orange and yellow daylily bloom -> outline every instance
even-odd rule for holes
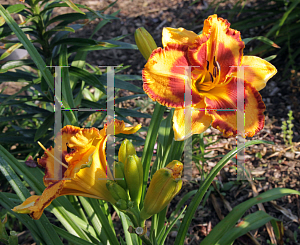
[[[45,168],[44,183],[46,187],[41,196],[34,195],[25,200],[21,205],[14,207],[13,211],[20,213],[29,213],[33,219],[39,219],[45,208],[49,206],[54,199],[60,196],[67,195],[71,195],[82,196],[105,200],[114,204],[116,202],[106,187],[107,178],[106,169],[107,169],[105,148],[108,135],[106,133],[107,127],[114,126],[115,134],[123,133],[124,134],[132,134],[140,130],[141,124],[134,127],[125,127],[124,121],[115,120],[114,124],[111,122],[101,130],[94,128],[85,129],[68,125],[61,129],[60,134],[56,137],[60,137],[62,143],[59,152],[61,152],[61,162],[57,158],[54,162],[54,148],[50,147],[45,151],[43,156],[38,161],[39,165]],[[61,164],[63,178],[59,178],[55,172],[58,168],[53,164]],[[59,140],[56,138],[56,143]],[[59,147],[57,144],[55,147]]]
[[[264,127],[264,114],[265,106],[261,96],[258,91],[265,88],[267,81],[278,72],[275,67],[268,62],[256,56],[243,56],[243,50],[245,46],[240,36],[240,32],[230,28],[230,22],[213,15],[205,19],[202,34],[198,35],[182,28],[164,28],[162,40],[164,48],[158,48],[153,51],[143,71],[144,90],[152,100],[156,101],[165,106],[176,108],[173,117],[173,127],[175,135],[175,140],[183,140],[190,136],[185,134],[185,97],[186,67],[191,66],[191,87],[192,99],[191,103],[192,115],[192,134],[198,134],[203,132],[211,125],[221,131],[224,136],[232,136],[237,134],[237,67],[244,66],[244,87],[245,121],[244,129],[245,135],[251,137]]]

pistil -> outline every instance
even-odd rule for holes
[[[48,153],[46,154],[48,154],[52,157],[60,164],[66,168],[68,168],[68,166],[59,160],[52,154],[51,155],[50,151],[48,151],[39,141],[37,142],[44,151]]]

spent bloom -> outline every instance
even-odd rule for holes
[[[20,213],[29,213],[33,219],[39,219],[45,208],[49,206],[54,199],[60,196],[67,195],[74,195],[95,198],[105,200],[115,204],[117,200],[113,196],[106,186],[107,180],[106,167],[106,155],[105,148],[108,135],[106,133],[107,127],[114,127],[115,134],[123,133],[124,134],[132,134],[139,130],[141,125],[133,127],[125,127],[124,121],[115,120],[115,123],[110,122],[101,130],[94,128],[85,129],[68,125],[61,129],[61,132],[56,137],[56,142],[58,142],[57,137],[61,137],[62,146],[55,145],[61,153],[61,161],[57,160],[54,161],[54,152],[55,148],[50,147],[45,151],[43,156],[38,161],[39,165],[45,168],[44,183],[46,188],[41,195],[34,195],[26,199],[21,205],[14,207],[13,211]],[[54,164],[61,164],[63,178],[60,179],[56,176]]]
[[[236,112],[237,106],[237,67],[244,66],[244,102],[245,120],[245,136],[252,136],[264,127],[264,114],[265,106],[261,96],[258,91],[264,88],[268,80],[277,73],[276,68],[268,62],[256,56],[243,56],[243,50],[245,46],[240,36],[240,32],[230,28],[230,22],[213,15],[205,19],[202,34],[198,35],[182,28],[164,28],[162,35],[163,48],[158,48],[153,51],[143,71],[144,90],[150,98],[163,105],[175,108],[173,119],[173,127],[175,135],[175,140],[183,140],[190,136],[185,133],[185,98],[186,66],[191,68],[191,90],[192,98],[191,105],[192,113],[191,117],[192,123],[191,134],[197,134],[202,133],[211,125],[219,130],[226,136],[237,135],[237,116]]]

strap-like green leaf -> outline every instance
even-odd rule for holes
[[[22,43],[17,43],[15,44],[10,47],[1,55],[0,60],[3,60],[4,59],[13,53],[14,51],[24,45],[20,44]]]
[[[160,124],[163,118],[164,113],[165,109],[165,106],[163,106],[158,103],[156,103],[154,110],[154,111],[145,142],[144,149],[141,162],[142,160],[144,174],[143,183],[143,190],[141,199],[141,203],[142,205],[144,199],[148,180],[149,176],[149,172],[151,161],[153,155],[153,151],[154,147],[157,137]]]
[[[25,34],[22,30],[10,15],[3,7],[0,3],[0,13],[4,18],[6,22],[18,38],[28,52],[43,76],[51,90],[54,91],[53,77],[52,76],[48,68],[47,68],[45,63],[36,49],[28,39]]]
[[[111,227],[106,215],[105,215],[100,207],[98,200],[89,198],[89,201],[92,207],[94,212],[97,216],[101,223],[104,231],[111,245],[119,245],[116,235],[114,231]]]
[[[257,36],[255,37],[247,38],[243,39],[243,41],[245,44],[245,45],[251,41],[254,40],[258,40],[265,43],[266,44],[273,47],[278,48],[279,48],[279,46],[271,40],[263,36]]]
[[[54,121],[54,113],[50,113],[45,119],[44,121],[37,130],[35,136],[34,141],[36,141],[42,137],[48,130],[49,128],[53,127]]]
[[[0,169],[1,171],[13,188],[14,190],[22,201],[26,201],[24,200],[31,195],[29,192],[16,174],[10,165],[10,163],[9,159],[14,159],[9,152],[7,152],[0,144]],[[42,215],[41,219],[37,221],[37,227],[39,231],[43,238],[44,239],[40,241],[43,243],[56,245],[63,244],[58,236],[54,231],[49,221],[46,217],[45,215]]]
[[[54,225],[52,225],[54,229],[57,233],[58,234],[62,237],[66,239],[69,243],[80,245],[93,245],[96,243],[92,243],[82,239],[78,237],[73,235],[66,231]],[[100,242],[96,244],[103,245]]]
[[[17,13],[25,9],[27,7],[23,4],[13,4],[15,5],[10,5],[9,8],[8,6],[6,10],[11,14],[13,13]]]
[[[71,8],[75,11],[82,14],[86,14],[84,12],[79,9],[76,5],[77,4],[75,4],[70,0],[63,0],[63,2],[64,2]]]
[[[212,243],[217,245],[229,244],[233,243],[237,238],[243,235],[252,230],[258,229],[260,227],[272,220],[277,220],[263,211],[257,211],[257,212],[250,214],[243,219],[239,224],[235,226],[222,236],[222,237],[217,243]],[[232,224],[226,223],[224,221],[223,225],[227,226]],[[222,221],[219,223],[222,223],[223,219]]]
[[[83,80],[89,84],[99,89],[106,94],[106,90],[102,84],[99,81],[96,76],[92,74],[85,70],[75,67],[70,67],[69,71],[71,75],[72,75],[78,78]]]
[[[177,236],[175,241],[175,245],[183,244],[188,228],[195,213],[202,199],[210,185],[213,180],[219,172],[231,158],[232,158],[240,151],[246,147],[250,146],[251,145],[265,143],[273,144],[275,143],[271,142],[260,140],[251,140],[253,141],[246,142],[245,145],[241,145],[239,146],[235,149],[226,154],[216,165],[211,171],[196,193],[187,209],[187,211],[183,220],[180,226],[180,228]]]
[[[95,213],[91,205],[85,197],[81,197],[81,195],[79,198],[82,205],[86,213],[88,218],[91,222],[92,223],[98,238],[99,238],[102,243],[105,244],[107,243],[107,237],[105,233],[103,232],[103,228],[101,223],[97,215],[95,215]]]
[[[284,188],[274,188],[263,193],[240,204],[234,208],[233,209],[222,221],[215,226],[215,227],[203,241],[200,245],[205,245],[216,244],[227,231],[231,230],[236,223],[249,208],[259,203],[266,202],[280,198],[286,195],[288,195],[295,194],[299,196],[300,192],[295,190]],[[226,224],[226,226],[223,225]]]

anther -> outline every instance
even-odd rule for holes
[[[219,76],[221,69],[220,65],[218,61],[216,61],[217,67],[216,65],[217,69],[217,73]]]
[[[212,84],[214,80],[214,79],[212,74],[209,72],[211,78]]]
[[[206,68],[208,72],[209,69],[209,61],[207,61],[207,65]]]
[[[217,71],[217,67],[214,67],[213,70],[213,76],[216,77],[217,73],[216,75]]]
[[[219,75],[220,74],[220,70],[221,70],[219,62],[215,60],[215,56],[214,55],[214,60],[213,61],[214,67],[216,67],[217,68],[216,75]],[[215,74],[214,76],[216,77]],[[214,71],[213,73],[215,73]]]
[[[218,66],[217,65],[215,58],[215,55],[213,61],[214,67]]]

